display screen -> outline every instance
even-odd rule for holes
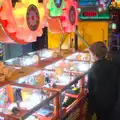
[[[97,16],[97,12],[83,12],[83,16],[86,17],[96,17]]]

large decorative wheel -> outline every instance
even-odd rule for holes
[[[11,0],[4,0],[2,6],[2,8],[0,12],[0,20],[4,29],[8,35],[10,37],[16,42],[22,44],[23,44],[35,41],[37,36],[43,35],[42,34],[42,29],[45,25],[46,11],[45,7],[44,7],[43,3],[38,3],[38,0],[21,0],[21,2],[16,2],[15,6],[13,9]]]
[[[76,2],[73,0],[66,0],[65,2],[67,6],[66,5],[66,9],[63,10],[63,15],[61,17],[61,21],[64,31],[65,32],[69,33],[70,32],[75,32],[76,26],[78,23],[78,13],[77,6],[77,2]]]
[[[30,30],[33,31],[37,30],[39,26],[40,22],[40,19],[39,12],[36,6],[34,5],[30,5],[27,10],[26,16],[27,22],[27,24]]]
[[[65,4],[64,0],[46,0],[47,8],[49,11],[50,16],[53,17],[61,16],[63,12],[64,7],[65,9]]]

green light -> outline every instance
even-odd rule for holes
[[[114,23],[112,23],[112,29],[116,29],[116,24]]]
[[[98,8],[98,12],[102,12],[102,8]]]
[[[81,8],[76,9],[80,12],[81,12]]]

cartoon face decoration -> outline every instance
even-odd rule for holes
[[[54,2],[57,8],[60,8],[62,4],[62,0],[54,0]]]
[[[26,18],[27,24],[30,30],[33,31],[37,30],[37,29],[39,26],[39,21],[40,23],[39,18],[40,20],[39,12],[36,6],[31,4],[28,8],[27,11]]]
[[[72,5],[69,11],[69,19],[71,24],[73,25],[75,23],[76,19],[76,12],[74,7]]]

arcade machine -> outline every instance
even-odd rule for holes
[[[83,43],[82,38],[84,41],[85,39],[89,46],[90,43],[91,44],[96,41],[100,41],[106,42],[107,47],[108,45],[108,33],[109,21],[110,17],[109,10],[108,8],[111,1],[111,0],[106,1],[98,0],[100,1],[94,0],[80,0],[80,2],[78,8],[80,12],[79,15],[78,27],[78,31],[79,35],[77,34],[80,39],[78,42],[78,46],[77,46],[82,52],[86,47],[85,43]],[[51,48],[55,48],[59,46],[60,38],[61,38],[61,34],[55,35],[50,31],[49,30],[48,37],[48,47]],[[66,39],[62,47],[65,48],[70,48],[71,40],[72,38],[74,42],[75,36],[75,32],[73,32],[72,35],[70,33],[69,35]],[[54,43],[51,44],[51,41],[54,40]],[[96,27],[97,25],[97,29]],[[72,43],[74,43],[73,41]],[[98,39],[99,37],[99,40]]]
[[[15,120],[20,117],[21,119],[21,116],[24,120],[26,117],[30,116],[28,120],[31,119],[35,120],[35,118],[43,119],[48,120],[52,120],[57,118],[61,116],[62,117],[61,119],[72,117],[72,118],[76,117],[76,120],[79,118],[82,120],[85,115],[85,111],[83,110],[85,99],[86,94],[87,92],[85,88],[84,87],[84,75],[79,72],[79,76],[75,74],[72,72],[66,71],[66,72],[59,70],[61,69],[56,69],[56,71],[46,70],[38,70],[35,72],[25,76],[21,77],[15,81],[11,80],[10,85],[3,86],[4,90],[0,92],[0,96],[3,98],[5,97],[5,99],[0,99],[1,103],[0,101],[1,107],[0,105],[1,110],[0,115],[1,118],[7,117],[6,120],[9,118],[15,118]],[[55,102],[53,106],[53,102],[50,102],[48,98],[46,98],[49,103],[47,107],[44,101],[39,104],[39,100],[44,98],[46,92],[47,90],[48,92],[46,95],[50,96],[47,94],[54,95],[50,93],[53,92],[58,92],[60,96],[54,96],[56,102]],[[21,114],[17,114],[17,116],[15,116],[16,112]],[[4,110],[2,106],[6,106]],[[27,110],[25,105],[28,105]],[[6,96],[7,98],[8,96],[7,101],[6,100]],[[34,98],[35,99],[31,99],[29,98]],[[41,98],[39,99],[38,98],[39,96]],[[41,90],[45,90],[44,92]],[[34,101],[38,101],[38,102],[34,102]],[[41,109],[41,105],[42,103],[42,107]],[[34,114],[31,113],[35,112],[34,113]],[[33,114],[32,115],[32,116],[29,115]],[[8,100],[9,97],[9,102]],[[60,99],[61,101],[58,100]],[[20,109],[19,107],[20,104]]]
[[[79,11],[77,10],[78,6],[76,1],[71,0],[68,2],[69,1],[65,1],[64,5],[62,1],[63,0],[57,0],[59,1],[55,0],[57,1],[52,5],[54,6],[50,6],[49,4],[50,14],[50,16],[48,20],[48,48],[57,48],[68,49],[71,47],[71,43],[72,43],[74,47],[74,40],[75,36],[74,34],[76,27],[76,26],[78,23],[78,13]],[[52,9],[54,9],[54,13],[53,15]],[[62,11],[60,12],[56,12],[55,14],[55,11]],[[65,5],[67,5],[66,7],[65,9]],[[52,42],[53,41],[55,42]]]
[[[80,0],[80,5],[79,3],[80,11],[81,11],[79,15],[79,21],[78,30],[80,34],[83,38],[84,39],[85,39],[88,44],[92,44],[93,42],[100,41],[106,42],[106,45],[108,45],[108,29],[110,16],[109,11],[109,5],[111,1],[112,0],[103,1],[105,0]],[[85,45],[81,45],[84,43],[79,43],[79,48],[80,46],[82,50],[83,49],[85,48]]]
[[[117,0],[112,0],[110,7],[111,18],[112,24],[112,34],[110,38],[109,45],[110,51],[119,51],[120,47],[120,33],[119,35],[120,27],[120,22],[119,24],[120,16],[120,8],[119,10],[120,5],[119,7],[120,2]]]
[[[83,104],[85,100],[85,96],[87,92],[84,88],[84,76],[82,75],[76,78],[77,77],[73,74],[66,73],[64,72],[60,72],[60,70],[57,71],[57,72],[45,70],[40,70],[42,71],[38,71],[38,73],[29,75],[29,76],[24,77],[16,80],[16,82],[10,84],[14,85],[16,84],[20,86],[25,86],[30,87],[30,86],[38,88],[42,87],[45,91],[46,90],[50,91],[48,90],[59,92],[59,98],[57,102],[60,104],[58,104],[59,106],[59,119],[62,120],[65,118],[69,118],[70,117],[69,115],[73,113],[74,114],[70,116],[72,117],[76,117],[74,119],[74,120],[78,120],[78,117],[81,120],[83,120],[84,116],[83,105],[85,104]],[[76,115],[76,112],[77,112],[77,116],[75,116]],[[76,110],[77,109],[79,110],[76,111]],[[59,100],[60,98],[60,102]]]

